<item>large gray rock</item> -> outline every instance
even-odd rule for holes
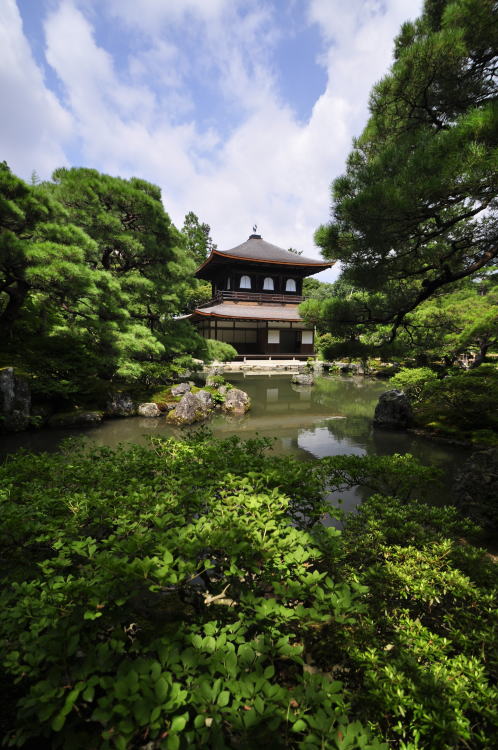
[[[178,396],[182,395],[191,390],[191,388],[190,384],[185,382],[186,383],[180,383],[176,385],[172,386],[170,392],[172,396]]]
[[[292,376],[291,382],[298,385],[303,385],[310,386],[314,385],[314,376],[310,372],[306,374],[296,374]]]
[[[137,413],[137,406],[128,394],[122,393],[114,393],[107,403],[105,411],[106,415],[112,417],[125,417],[132,416]]]
[[[204,405],[207,411],[214,407],[214,402],[212,394],[208,391],[204,390],[200,390],[195,394],[197,397]]]
[[[242,415],[246,413],[251,406],[251,402],[248,394],[241,390],[240,389],[232,388],[225,393],[225,400],[222,406],[222,410],[229,414]]]
[[[182,425],[192,424],[206,419],[210,410],[206,405],[204,399],[199,398],[197,394],[186,392],[176,407],[176,408],[169,412],[167,416],[167,421],[175,424]]]
[[[495,534],[498,530],[498,448],[492,448],[475,452],[465,461],[456,475],[453,487],[454,502],[459,509],[488,532]]]
[[[30,388],[26,380],[16,374],[13,367],[0,368],[0,429],[8,432],[13,431],[21,431],[27,428],[29,424],[31,400]]]
[[[405,429],[413,424],[413,413],[409,402],[403,391],[397,390],[392,390],[382,393],[375,410],[374,419],[374,426],[390,429]]]
[[[74,410],[76,411],[55,414],[48,419],[48,426],[52,428],[69,428],[85,426],[91,426],[100,423],[103,418],[103,413],[100,411],[94,411]]]
[[[153,418],[161,416],[161,412],[159,408],[156,403],[150,402],[146,402],[139,405],[137,411],[139,416],[150,418]]]

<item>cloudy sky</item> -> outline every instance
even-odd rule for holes
[[[389,69],[393,40],[402,22],[420,14],[422,0],[21,0],[0,0],[0,155],[18,175],[28,180],[34,170],[44,179],[58,166],[87,166],[122,177],[140,176],[161,186],[165,208],[180,228],[189,209],[211,225],[211,235],[221,250],[244,242],[255,222],[264,238],[280,246],[300,248],[306,255],[319,255],[313,244],[313,231],[329,217],[331,180],[342,173],[352,139],[366,123],[369,88]],[[319,277],[331,281],[333,270]]]

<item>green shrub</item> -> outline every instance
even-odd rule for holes
[[[236,349],[230,344],[212,339],[208,339],[205,341],[206,345],[206,353],[204,356],[205,362],[219,361],[221,362],[234,360],[237,355]]]
[[[471,538],[476,529],[453,509],[424,507],[418,500],[435,476],[409,456],[379,457],[339,456],[309,463],[268,455],[269,440],[217,440],[200,431],[181,441],[152,439],[150,447],[85,448],[72,440],[59,455],[17,453],[0,468],[0,562],[6,584],[0,593],[0,644],[4,669],[3,718],[7,744],[78,748],[252,748],[257,747],[385,750],[389,747],[458,749],[495,747],[498,740],[497,695],[497,566],[461,537]],[[321,523],[324,514],[340,515],[324,498],[327,490],[340,493],[359,483],[377,492],[396,492],[401,500],[375,494],[346,522],[344,534]]]
[[[498,653],[496,649],[498,573],[497,567],[484,552],[463,541],[462,536],[471,536],[477,530],[452,508],[437,508],[417,503],[400,503],[397,499],[376,495],[365,502],[357,515],[350,517],[344,533],[344,559],[349,571],[344,580],[355,579],[368,587],[367,609],[349,645],[351,680],[346,679],[354,693],[353,704],[362,722],[369,723],[389,741],[390,747],[417,748],[490,748],[498,745],[497,683],[498,671]]]
[[[268,441],[213,440],[200,434],[183,441],[152,441],[152,448],[87,449],[69,445],[64,455],[17,455],[0,470],[3,485],[0,548],[2,567],[11,585],[2,589],[0,635],[4,666],[11,685],[8,697],[18,696],[16,720],[10,713],[7,744],[21,746],[31,738],[73,750],[92,747],[123,748],[252,747],[270,742],[277,747],[344,747],[384,748],[357,722],[348,720],[348,703],[340,681],[307,668],[307,646],[321,627],[348,628],[361,611],[362,587],[333,580],[339,533],[315,523],[330,506],[322,501],[324,473],[316,466],[264,456]]]
[[[419,368],[403,368],[389,380],[389,385],[396,389],[403,390],[410,401],[415,404],[420,400],[424,388],[427,383],[437,380],[437,376],[434,371],[427,367],[421,367]]]
[[[430,381],[424,386],[419,404],[416,411],[416,416],[425,424],[429,425],[433,422],[438,422],[444,427],[452,427],[464,432],[470,432],[474,430],[498,430],[498,371],[494,365],[481,365],[480,367],[455,375],[450,375],[441,380]]]

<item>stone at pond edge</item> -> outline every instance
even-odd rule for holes
[[[108,402],[107,401],[105,412],[108,417],[125,417],[132,416],[137,413],[137,409],[136,405],[129,395],[124,393],[117,393],[112,395]]]
[[[100,423],[103,418],[103,413],[99,411],[79,411],[55,414],[48,419],[48,426],[52,428],[67,428],[85,426],[89,426]]]
[[[374,426],[390,429],[405,429],[413,424],[413,413],[409,402],[403,391],[397,390],[391,390],[381,394],[379,401],[376,407],[373,422]]]
[[[26,380],[16,374],[13,367],[5,367],[0,370],[0,429],[7,431],[21,431],[27,428],[29,423],[31,400],[30,388]]]
[[[242,415],[246,413],[251,406],[251,402],[248,394],[239,389],[233,388],[225,393],[225,400],[222,405],[222,409],[224,412],[236,415]]]
[[[171,387],[170,392],[172,396],[179,396],[188,392],[192,389],[189,383],[180,383]]]
[[[291,382],[298,385],[303,385],[310,386],[314,385],[314,378],[312,374],[296,374],[292,376]]]
[[[167,421],[175,424],[182,425],[192,424],[196,422],[204,420],[208,416],[210,409],[206,404],[206,400],[204,398],[199,398],[199,394],[194,394],[188,391],[183,396],[176,408],[169,412],[167,416]]]
[[[161,417],[161,412],[159,408],[156,403],[151,402],[147,402],[139,405],[137,411],[139,416],[150,418]]]
[[[498,449],[492,448],[474,452],[464,463],[456,475],[453,487],[453,494],[455,505],[467,516],[487,531],[495,533],[498,529]]]

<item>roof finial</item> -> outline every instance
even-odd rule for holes
[[[257,224],[254,224],[253,227],[253,234],[256,234],[257,232]]]

